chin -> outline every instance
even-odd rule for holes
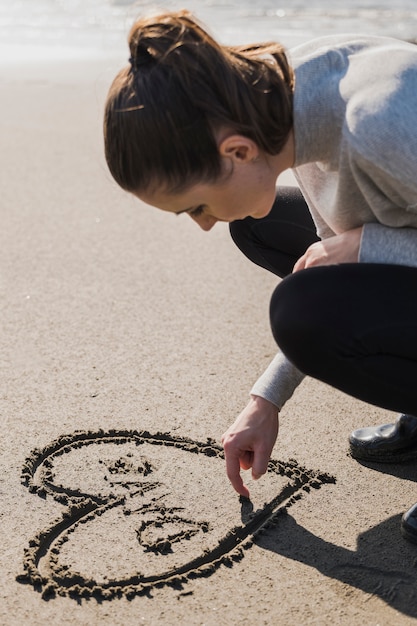
[[[262,219],[266,217],[270,212],[272,207],[270,207],[268,208],[258,212],[251,215],[252,218],[257,219]]]

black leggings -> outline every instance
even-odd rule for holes
[[[270,316],[273,335],[282,352],[303,372],[366,402],[391,410],[417,415],[417,268],[396,265],[376,264],[345,264],[312,268],[291,274],[294,263],[317,238],[310,214],[300,191],[291,187],[278,189],[277,199],[269,215],[260,221],[250,218],[233,222],[230,226],[232,238],[245,255],[255,263],[284,278],[276,288],[271,299]]]

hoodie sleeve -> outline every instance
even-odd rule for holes
[[[261,397],[271,402],[280,410],[292,395],[305,376],[281,353],[278,353],[262,375],[253,386],[250,393]]]
[[[379,263],[410,266],[417,267],[417,229],[413,228],[394,228],[375,223],[364,224],[359,255],[359,262],[368,263]]]

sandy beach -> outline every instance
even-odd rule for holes
[[[107,171],[103,154],[101,128],[103,104],[109,84],[121,60],[60,61],[1,65],[1,280],[1,417],[2,421],[0,491],[0,623],[5,626],[52,624],[107,625],[279,625],[402,626],[417,622],[417,547],[402,540],[398,526],[402,513],[417,500],[415,463],[402,466],[361,465],[348,456],[347,436],[353,428],[392,420],[394,415],[356,401],[312,379],[306,379],[282,411],[280,433],[267,476],[250,486],[253,502],[241,502],[227,481],[219,439],[246,403],[250,387],[276,353],[268,322],[268,303],[277,278],[250,264],[232,244],[226,225],[218,225],[207,235],[185,217],[168,216],[141,204],[117,188]]]

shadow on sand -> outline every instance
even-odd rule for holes
[[[355,551],[328,542],[316,536],[298,524],[292,516],[288,514],[283,515],[278,525],[254,540],[258,546],[314,568],[325,576],[380,598],[396,610],[410,617],[417,618],[417,546],[404,540],[400,533],[401,513],[389,518],[358,536],[357,547]],[[364,464],[368,468],[412,481],[417,481],[415,464],[399,465]]]

